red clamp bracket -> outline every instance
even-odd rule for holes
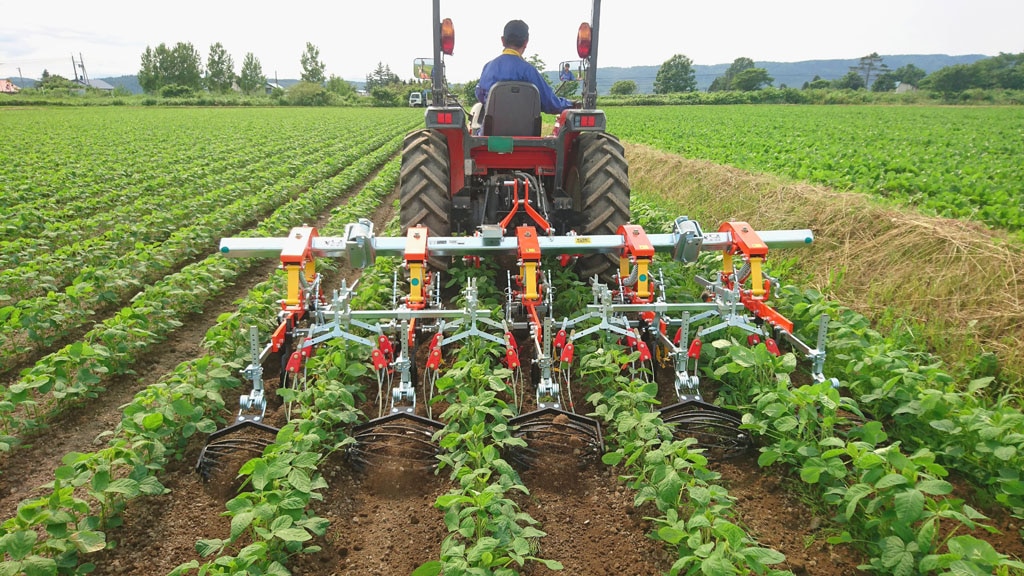
[[[280,260],[287,274],[287,296],[282,302],[282,310],[304,310],[305,304],[301,287],[300,274],[305,274],[306,282],[312,282],[315,278],[315,261],[313,256],[312,245],[313,239],[319,236],[314,227],[296,227],[289,232],[280,256]]]
[[[726,232],[730,234],[732,239],[732,245],[726,249],[723,255],[723,274],[727,275],[733,272],[732,256],[741,253],[750,265],[751,293],[753,297],[760,298],[765,295],[764,280],[762,272],[762,263],[767,258],[768,247],[753,228],[746,222],[738,221],[736,222],[725,222],[719,227],[719,232]]]
[[[649,266],[655,254],[655,249],[642,227],[638,225],[622,225],[616,232],[623,237],[624,244],[622,253],[620,257],[620,278],[628,278],[631,274],[630,266],[631,260],[636,263],[637,271],[634,300],[644,302],[649,301],[652,295],[652,283],[649,271]]]

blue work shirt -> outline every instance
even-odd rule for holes
[[[551,86],[545,81],[540,72],[517,52],[511,49],[506,49],[502,54],[489,62],[483,68],[479,82],[475,90],[475,94],[479,102],[486,104],[487,95],[491,87],[499,81],[520,81],[531,82],[538,88],[541,98],[541,108],[544,113],[557,114],[573,105],[572,101],[556,96]]]

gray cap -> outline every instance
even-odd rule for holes
[[[506,45],[515,46],[522,46],[529,38],[529,27],[523,20],[511,20],[505,25],[503,33],[503,38]]]

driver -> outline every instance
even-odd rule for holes
[[[557,114],[568,108],[574,107],[573,101],[557,96],[538,70],[522,57],[529,40],[529,27],[523,20],[511,20],[505,25],[502,38],[504,48],[503,53],[484,65],[475,93],[479,103],[486,103],[489,90],[498,81],[523,81],[530,82],[536,86],[541,96],[541,109],[544,113]]]

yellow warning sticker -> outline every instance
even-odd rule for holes
[[[592,241],[592,239],[588,237],[578,237],[574,240],[576,244],[590,244]]]

